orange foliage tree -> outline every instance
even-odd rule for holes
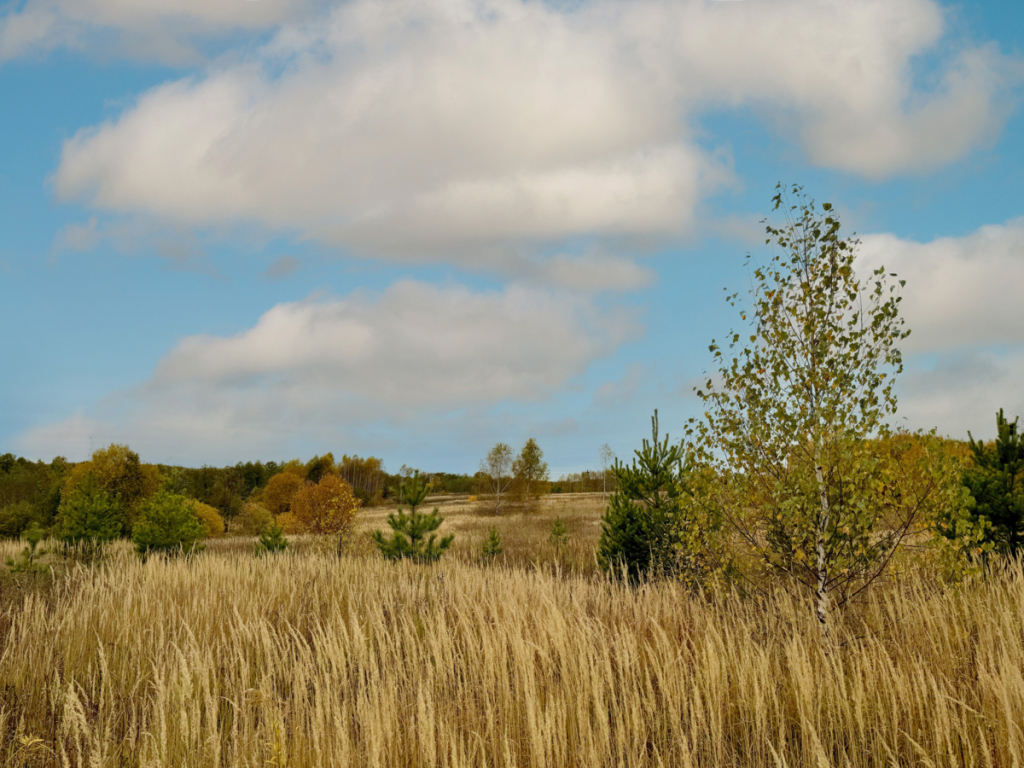
[[[352,487],[346,482],[336,475],[326,473],[317,484],[307,483],[302,486],[292,499],[290,512],[308,533],[337,535],[339,551],[341,550],[354,522],[356,513],[361,503],[355,496]]]

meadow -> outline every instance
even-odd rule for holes
[[[805,600],[780,590],[756,601],[726,594],[700,595],[668,581],[632,587],[608,581],[592,565],[601,497],[552,497],[536,513],[495,518],[480,507],[454,498],[441,504],[457,545],[437,566],[385,562],[359,543],[386,518],[386,510],[365,510],[350,554],[340,558],[311,539],[298,538],[287,554],[254,558],[251,539],[220,538],[194,559],[140,561],[125,543],[115,544],[99,567],[70,566],[50,580],[4,577],[0,626],[0,760],[10,766],[600,766],[1019,766],[1024,764],[1024,577],[1019,562],[953,589],[918,571],[875,589],[824,642]],[[500,531],[507,553],[488,564],[478,561],[479,546],[493,524]],[[570,544],[556,552],[545,538],[556,515],[569,522]],[[19,544],[0,545],[0,556],[14,556]]]

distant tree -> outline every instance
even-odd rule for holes
[[[19,537],[29,527],[34,524],[42,525],[41,516],[37,507],[32,501],[22,500],[0,507],[0,537]]]
[[[384,497],[386,477],[382,460],[370,456],[363,459],[356,455],[350,456],[344,455],[337,465],[337,472],[352,486],[357,497],[363,501],[364,506],[376,505],[381,503]]]
[[[293,498],[303,485],[304,481],[302,477],[290,471],[283,471],[273,476],[268,483],[261,496],[260,503],[264,506],[275,516],[285,514],[290,511]]]
[[[436,562],[450,546],[454,539],[454,535],[449,535],[437,540],[435,532],[445,519],[439,516],[439,510],[435,508],[431,514],[424,514],[413,510],[408,515],[399,509],[396,514],[388,514],[388,524],[392,531],[391,537],[387,540],[381,531],[377,530],[372,533],[372,538],[379,551],[386,559],[395,560],[407,558],[422,563]]]
[[[543,460],[543,452],[533,438],[529,438],[518,456],[513,463],[512,472],[516,481],[522,485],[526,504],[526,511],[529,511],[531,485],[535,488],[537,483],[548,479],[548,465]]]
[[[963,473],[963,482],[974,502],[969,513],[972,518],[982,523],[986,532],[985,541],[993,551],[1015,557],[1024,551],[1024,436],[1018,432],[1018,417],[1009,423],[1001,408],[996,416],[997,435],[995,440],[987,444],[976,440],[968,433],[974,463]]]
[[[336,536],[338,554],[342,552],[352,527],[361,502],[356,498],[350,485],[335,474],[324,474],[317,484],[306,482],[292,498],[291,512],[306,532],[315,534]]]
[[[108,448],[95,451],[89,461],[76,465],[68,474],[63,487],[63,495],[69,495],[88,473],[93,475],[96,486],[111,495],[117,502],[122,514],[122,532],[128,534],[131,530],[142,503],[159,489],[163,480],[157,466],[141,464],[138,454],[125,445],[111,444]]]
[[[274,524],[274,517],[268,509],[255,502],[246,502],[238,518],[239,527],[242,533],[251,536],[260,536]]]
[[[193,511],[203,524],[205,529],[207,538],[218,537],[224,535],[226,527],[224,520],[215,507],[198,501],[194,503]]]
[[[602,471],[602,493],[607,497],[607,487],[608,471],[614,460],[615,454],[607,443],[601,446],[600,456]]]
[[[328,452],[322,456],[314,456],[305,466],[306,473],[305,477],[306,481],[314,484],[319,483],[322,478],[326,475],[336,473],[335,461],[332,453]]]
[[[206,528],[194,512],[196,502],[183,496],[166,491],[160,491],[142,504],[137,521],[131,534],[137,551],[144,559],[153,552],[168,555],[196,553],[203,548],[201,541],[206,536]]]
[[[87,474],[65,499],[58,519],[56,537],[87,560],[91,560],[100,555],[104,544],[120,536],[122,528],[122,516],[120,506],[110,494],[98,487],[93,474]]]
[[[486,457],[481,463],[481,471],[485,473],[489,480],[489,490],[493,493],[495,501],[495,515],[500,513],[502,503],[501,498],[502,493],[507,490],[512,481],[513,454],[510,445],[503,443],[497,443],[488,453]]]

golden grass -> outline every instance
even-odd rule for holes
[[[335,558],[310,547],[289,555],[255,559],[248,549],[218,544],[192,560],[138,562],[126,544],[116,546],[101,569],[72,568],[47,592],[29,595],[0,618],[0,760],[10,766],[587,766],[1019,766],[1024,764],[1024,577],[1019,566],[959,590],[945,590],[919,575],[877,592],[824,647],[807,606],[781,592],[760,605],[728,596],[701,598],[667,582],[630,589],[593,577],[549,573],[535,567],[481,566],[455,558],[434,567],[387,563],[376,557]],[[0,546],[0,558],[17,551],[9,544]]]
[[[601,531],[601,519],[606,503],[604,495],[595,493],[547,495],[531,501],[530,511],[526,513],[520,505],[495,516],[490,500],[485,498],[470,503],[466,497],[429,498],[420,509],[428,511],[437,508],[445,521],[437,533],[442,534],[455,533],[455,542],[446,557],[475,563],[480,559],[481,549],[492,527],[496,529],[501,539],[504,552],[497,560],[499,564],[520,566],[557,565],[565,572],[588,575],[597,572],[596,550]],[[395,507],[374,507],[359,511],[352,549],[356,552],[369,553],[373,550],[368,533],[376,528],[388,532],[387,517]],[[561,518],[570,534],[567,543],[557,549],[548,542],[552,526],[557,518]]]

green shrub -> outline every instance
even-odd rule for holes
[[[62,501],[55,535],[68,547],[76,550],[90,560],[101,553],[103,544],[118,537],[121,531],[122,512],[119,504],[110,494],[98,487],[92,474],[88,474]]]
[[[166,491],[160,491],[142,505],[138,519],[133,528],[132,537],[137,551],[144,559],[153,552],[169,555],[184,553],[189,554],[199,551],[203,548],[201,541],[206,536],[206,528],[194,512],[194,502],[186,497]]]
[[[0,509],[0,537],[17,537],[34,523],[40,523],[40,515],[35,505],[25,499],[6,506]]]
[[[237,519],[242,533],[251,536],[262,536],[274,523],[274,517],[270,510],[260,504],[247,501]]]

